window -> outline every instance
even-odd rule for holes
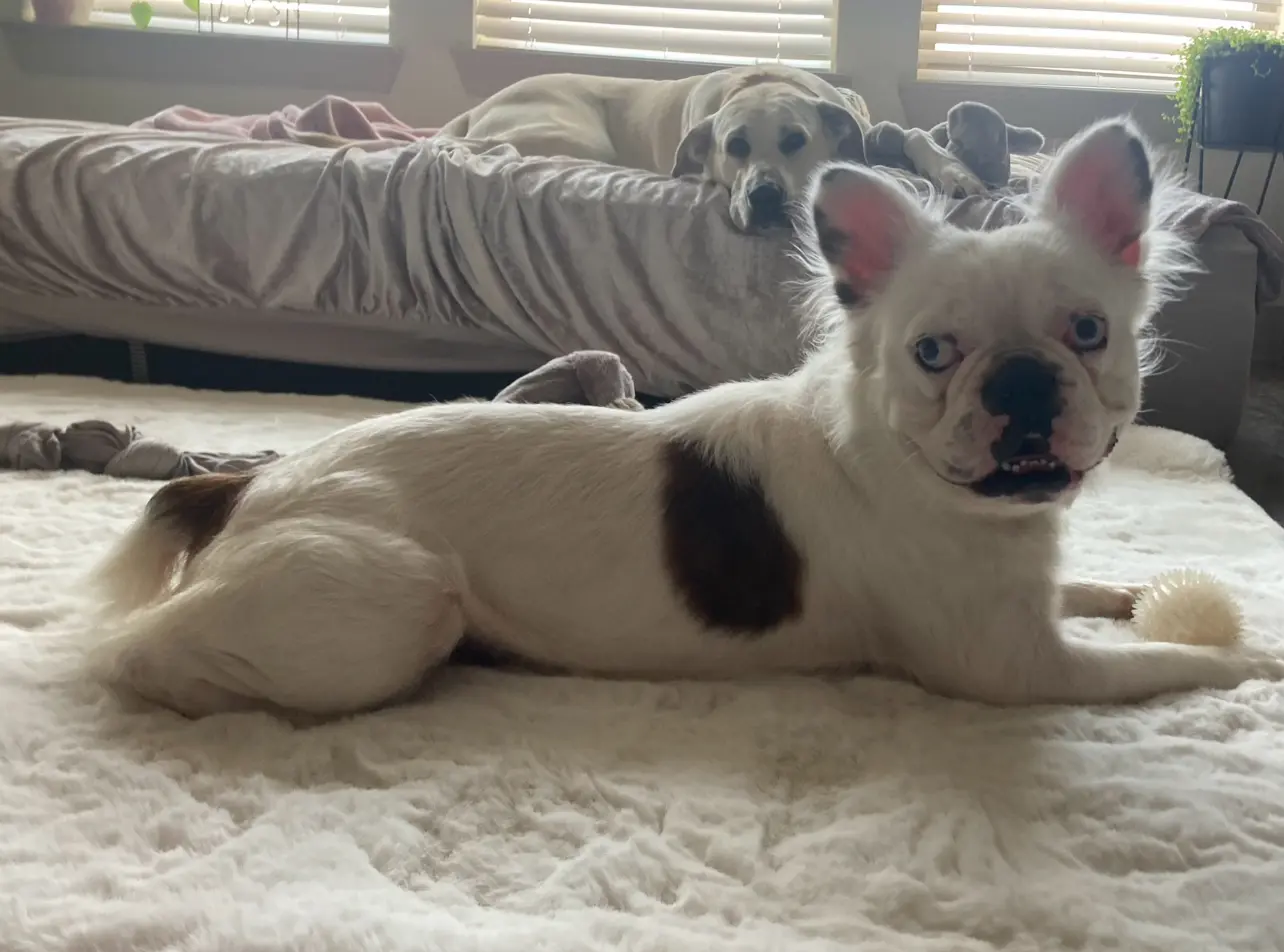
[[[782,63],[827,71],[833,67],[835,0],[475,0],[475,42],[476,46],[726,65]]]
[[[1095,85],[1104,87],[1171,90],[1177,50],[1199,30],[1227,26],[1279,28],[1281,0],[1060,0],[929,0],[923,3],[918,67],[920,78],[1044,85]]]
[[[338,0],[334,2],[301,2],[297,0],[243,0],[239,2],[221,2],[217,0],[200,0],[198,15],[185,0],[149,0],[154,15],[147,29],[291,39],[320,40],[387,44],[389,33],[389,0]],[[133,28],[131,14],[132,0],[96,0],[92,23]]]

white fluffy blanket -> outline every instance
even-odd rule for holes
[[[420,704],[305,731],[262,716],[219,717],[195,724],[165,713],[124,711],[95,688],[69,677],[76,571],[130,521],[156,486],[88,476],[0,474],[0,946],[7,952],[70,950],[438,950],[704,952],[1128,949],[1166,952],[1279,949],[1284,924],[1284,688],[1255,682],[1233,692],[1174,697],[1135,709],[999,710],[931,698],[908,686],[868,679],[719,685],[608,683],[464,670],[444,674]],[[1181,564],[1212,568],[1236,587],[1258,639],[1279,642],[1284,618],[1284,533],[1232,486],[1209,446],[1165,431],[1131,432],[1099,486],[1075,507],[1068,557],[1072,570],[1133,580]],[[290,450],[339,425],[387,407],[354,400],[208,394],[60,379],[0,378],[0,418],[64,422],[90,416],[135,423],[186,448]]]

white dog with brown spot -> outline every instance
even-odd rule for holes
[[[800,369],[787,377],[723,385],[644,413],[576,406],[481,404],[430,406],[360,422],[248,476],[183,479],[163,487],[102,568],[107,607],[89,656],[98,677],[192,716],[259,706],[329,715],[362,710],[406,697],[466,640],[539,667],[599,676],[707,678],[875,668],[905,676],[938,693],[996,703],[1115,703],[1284,675],[1284,659],[1239,647],[1079,641],[1059,630],[1064,613],[1127,618],[1138,592],[1132,586],[1058,582],[1061,513],[1139,410],[1143,329],[1174,273],[1186,265],[1186,247],[1150,219],[1155,183],[1147,150],[1130,122],[1099,123],[1071,141],[1036,188],[1028,222],[991,232],[955,230],[924,209],[893,179],[858,166],[833,165],[816,179],[804,231],[826,333]]]

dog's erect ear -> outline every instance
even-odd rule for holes
[[[854,114],[845,108],[823,100],[817,100],[815,104],[826,136],[833,145],[832,157],[865,164],[864,132]]]
[[[1031,155],[1036,154],[1045,146],[1045,136],[1035,128],[1013,126],[1009,124],[1007,128],[1008,145],[1010,154]]]
[[[694,126],[685,134],[675,153],[671,176],[678,177],[693,175],[703,175],[707,160],[713,145],[713,118],[709,117]]]
[[[1142,237],[1148,226],[1150,203],[1154,187],[1148,150],[1136,128],[1127,119],[1114,119],[1094,125],[1072,139],[1055,159],[1041,186],[1039,205],[1043,214],[1063,220],[1091,242],[1106,258],[1135,267],[1140,263]]]
[[[810,204],[815,244],[835,278],[835,293],[844,305],[858,304],[883,289],[906,251],[927,229],[929,220],[913,198],[885,173],[854,165],[838,164],[827,167],[815,179]]]

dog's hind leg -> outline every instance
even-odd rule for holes
[[[91,663],[99,677],[192,717],[259,706],[322,715],[337,715],[360,711],[401,699],[417,687],[430,667],[445,661],[463,636],[462,574],[452,558],[435,555],[404,535],[354,522],[326,519],[289,519],[270,522],[212,547],[176,594],[123,618],[116,631],[92,650]]]

